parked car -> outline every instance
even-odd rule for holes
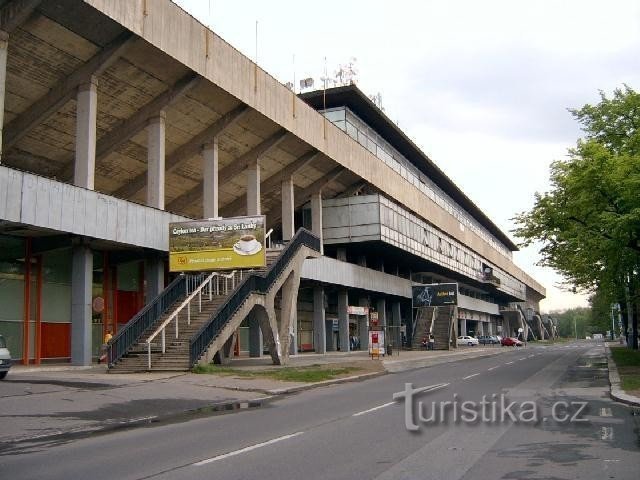
[[[0,334],[0,380],[5,378],[12,364],[11,355],[8,348],[4,337]]]
[[[479,342],[477,341],[479,340],[474,337],[468,336],[458,336],[457,339],[457,344],[460,345],[477,346]]]
[[[482,335],[477,337],[480,344],[498,344],[501,342],[500,341],[497,336],[491,335]]]
[[[504,346],[516,346],[518,347],[523,345],[523,342],[522,342],[516,338],[510,337],[503,337],[501,341],[501,345]]]

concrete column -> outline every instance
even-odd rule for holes
[[[325,318],[324,297],[324,288],[321,286],[316,286],[313,291],[313,316],[314,338],[314,342],[315,352],[324,354],[327,350],[326,339],[327,339]]]
[[[164,210],[165,204],[165,114],[162,110],[159,115],[150,119],[147,128],[147,193],[146,202],[148,206]]]
[[[155,297],[161,293],[165,286],[164,284],[165,272],[165,267],[163,259],[159,257],[156,257],[145,260],[145,278],[146,288],[145,295],[147,304],[151,302]]]
[[[362,316],[358,321],[358,325],[360,346],[361,350],[368,350],[369,331],[368,316]],[[361,297],[358,301],[359,306],[369,307],[369,301],[367,297]]]
[[[401,302],[392,302],[392,311],[391,324],[393,327],[391,330],[390,341],[395,349],[401,349],[401,336],[400,332],[401,318]]]
[[[7,59],[8,39],[8,35],[6,32],[0,31],[0,165],[2,162],[2,135],[4,120],[4,109],[6,86],[6,69]]]
[[[320,251],[323,255],[323,234],[322,201],[322,194],[323,193],[319,192],[312,195],[310,200],[311,206],[312,228],[312,232],[320,238]]]
[[[328,352],[337,350],[336,349],[334,343],[333,321],[331,320],[327,320],[325,321],[326,343],[326,349]]]
[[[74,176],[74,184],[78,186],[93,190],[95,177],[96,132],[97,104],[97,78],[93,76],[89,82],[78,87],[77,99],[76,134]]]
[[[376,307],[378,314],[378,318],[379,326],[383,327],[387,325],[386,316],[386,299],[384,298],[379,298],[376,303]]]
[[[295,232],[294,217],[294,189],[293,178],[290,177],[281,183],[282,219],[282,237],[284,241],[291,240]]]
[[[202,152],[203,160],[203,218],[214,218],[218,217],[219,197],[219,172],[218,149],[218,140],[216,136],[213,141],[205,145]]]
[[[262,332],[260,326],[259,320],[256,318],[255,314],[251,313],[248,319],[249,329],[249,351],[250,357],[261,357],[263,352],[263,339]]]
[[[338,293],[338,308],[339,330],[340,352],[348,352],[350,347],[349,340],[349,326],[348,303],[348,294],[347,290],[343,290]]]
[[[460,322],[460,330],[458,334],[459,336],[463,336],[467,335],[467,330],[466,319],[462,319],[458,322]]]
[[[71,302],[71,364],[76,365],[92,365],[92,312],[91,308],[93,277],[93,254],[89,247],[84,245],[73,246],[72,257]]]
[[[260,163],[259,160],[248,167],[246,171],[247,175],[247,215],[260,215],[261,211],[260,196]]]
[[[491,319],[487,325],[487,334],[489,335],[493,335],[493,321],[492,323]]]

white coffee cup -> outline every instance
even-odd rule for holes
[[[237,243],[237,247],[239,251],[246,252],[250,252],[256,249],[259,243],[253,235],[246,234],[242,236]]]

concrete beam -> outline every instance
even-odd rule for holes
[[[259,158],[278,146],[285,138],[287,134],[286,130],[282,129],[275,134],[265,140],[237,159],[233,161],[219,172],[219,183],[223,184],[232,178],[241,173],[252,163],[257,161]],[[171,211],[178,211],[182,210],[189,205],[200,200],[203,194],[203,183],[201,180],[197,185],[171,202],[166,208]]]
[[[281,188],[281,201],[282,205],[281,209],[282,221],[282,238],[286,241],[291,240],[295,232],[294,217],[294,189],[293,178],[291,177],[282,181]]]
[[[41,0],[15,0],[9,2],[0,12],[0,29],[8,34],[12,33],[13,31],[27,20],[41,2]]]
[[[136,37],[128,31],[119,36],[89,60],[55,86],[46,94],[34,103],[10,123],[5,130],[4,150],[12,148],[34,128],[40,124],[59,109],[76,94],[77,87],[89,81],[92,76],[98,76],[115,62],[132,44]]]
[[[260,188],[262,195],[268,194],[280,187],[283,180],[294,175],[315,160],[320,157],[320,153],[316,149],[303,155],[286,166],[278,172],[272,175],[261,183]],[[243,214],[245,203],[245,198],[241,194],[238,198],[221,209],[221,216],[226,217],[231,217]]]
[[[203,218],[217,218],[219,215],[219,183],[218,179],[219,175],[218,140],[216,136],[211,143],[205,145],[202,152],[203,162]]]
[[[148,167],[147,172],[148,175],[146,204],[151,207],[157,208],[163,211],[165,202],[165,115],[163,110],[159,115],[150,120],[147,127],[147,163]]]
[[[95,77],[92,77],[88,83],[79,86],[77,97],[76,122],[75,154],[73,184],[78,186],[92,190],[94,189],[95,171],[96,128],[97,110],[97,81]]]
[[[178,168],[183,162],[198,154],[203,146],[214,139],[213,138],[221,134],[228,128],[233,125],[250,111],[246,106],[239,106],[223,116],[211,125],[199,133],[186,143],[179,147],[166,158],[165,166],[167,174]],[[146,186],[146,172],[143,172],[124,185],[114,192],[114,196],[121,198],[130,198],[136,194]],[[168,208],[172,208],[170,204]]]
[[[6,72],[8,49],[8,35],[6,32],[0,31],[0,163],[2,163],[2,133],[4,121],[4,110],[6,86]]]

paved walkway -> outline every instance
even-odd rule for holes
[[[202,410],[226,410],[250,408],[277,395],[315,386],[311,384],[278,381],[266,378],[245,378],[185,373],[109,374],[104,366],[76,367],[65,365],[28,367],[14,366],[4,381],[0,382],[0,449],[7,448],[10,443],[27,441],[39,438],[62,435],[83,435],[91,432],[156,421]],[[379,360],[370,360],[366,352],[334,353],[325,355],[305,354],[292,357],[291,366],[301,366],[319,364],[342,364],[358,362],[380,362],[373,368],[367,368],[365,375],[356,375],[347,379],[352,381],[387,371],[394,372],[463,359],[497,354],[511,349],[496,347],[465,347],[452,352],[440,351],[404,351]],[[233,368],[256,370],[272,367],[268,358],[248,359],[233,360]]]

